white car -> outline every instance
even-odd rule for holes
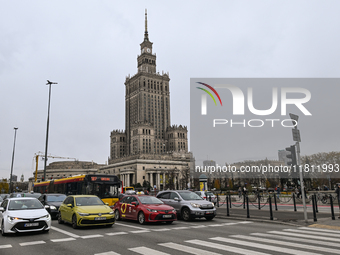
[[[209,201],[210,199],[211,196],[211,202],[213,202],[216,206],[217,201],[217,197],[210,191],[195,191],[195,193],[202,197],[204,199]]]
[[[0,214],[1,234],[5,235],[8,233],[26,232],[39,231],[48,231],[51,227],[51,216],[45,208],[38,199],[30,197],[20,197],[16,198],[7,198],[1,203],[0,210]]]

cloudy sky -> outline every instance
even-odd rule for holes
[[[55,156],[70,157],[104,164],[108,160],[110,132],[114,129],[124,129],[124,83],[126,75],[135,74],[137,70],[137,59],[144,32],[144,9],[148,8],[148,27],[150,40],[154,43],[153,50],[157,55],[157,70],[170,72],[171,123],[189,125],[190,114],[189,93],[190,77],[339,77],[340,71],[339,31],[340,19],[338,12],[340,5],[339,1],[172,1],[167,3],[156,1],[1,1],[0,30],[0,118],[0,177],[9,178],[13,148],[14,128],[18,126],[13,174],[29,177],[34,169],[33,160],[34,154],[45,149],[48,92],[47,79],[58,82],[52,89],[49,141],[48,152]],[[43,168],[43,161],[39,161],[39,169]]]

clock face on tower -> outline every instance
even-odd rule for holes
[[[149,48],[147,48],[147,52],[150,53],[151,51],[151,49]]]

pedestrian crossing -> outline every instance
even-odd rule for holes
[[[176,254],[188,254],[207,255],[230,254],[259,255],[276,254],[313,255],[340,254],[340,250],[339,239],[340,231],[303,227],[298,228],[290,228],[279,231],[268,231],[265,233],[250,233],[246,235],[233,235],[212,237],[205,240],[201,239],[192,239],[184,240],[180,243],[169,242],[165,242],[152,245],[153,244],[128,248],[127,254],[141,254],[146,255],[153,254],[157,255]],[[101,255],[114,253],[100,253]]]

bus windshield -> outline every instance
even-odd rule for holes
[[[92,182],[89,182],[86,188],[86,194],[99,196],[97,197],[102,198],[117,198],[119,193],[119,187],[116,185],[104,184],[100,184]]]

